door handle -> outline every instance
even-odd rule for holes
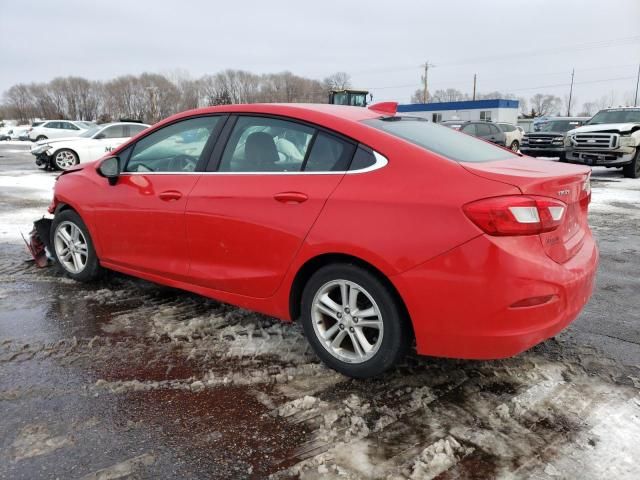
[[[309,198],[306,194],[299,192],[282,192],[274,195],[274,199],[282,203],[292,204],[297,203],[297,204],[305,202]]]
[[[159,198],[164,201],[171,201],[178,200],[182,197],[182,193],[178,191],[172,190],[168,190],[170,191],[165,191],[158,194]]]

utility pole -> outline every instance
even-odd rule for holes
[[[635,98],[634,102],[634,106],[638,106],[638,88],[640,81],[640,65],[639,63],[638,70],[636,85]]]
[[[473,98],[472,98],[475,102],[476,96],[476,86],[477,74],[474,74],[473,81]]]
[[[572,92],[574,80],[574,73],[575,69],[572,69],[571,80],[571,84],[569,97],[567,109],[567,116],[570,117],[571,115],[570,111],[571,111]]]
[[[424,103],[428,103],[428,70],[431,65],[431,67],[435,66],[426,61],[423,67],[424,67],[424,73],[423,78],[424,86],[423,99]]]

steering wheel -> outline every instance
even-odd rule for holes
[[[172,158],[169,162],[168,167],[169,171],[176,172],[194,172],[196,168],[197,164],[197,160],[190,156],[186,155],[180,155]]]

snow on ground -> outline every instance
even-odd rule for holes
[[[53,195],[53,188],[57,175],[52,173],[17,170],[3,172],[0,176],[0,207],[3,211],[0,226],[0,243],[22,243],[22,234],[27,238],[35,220],[47,214],[46,208]],[[8,209],[6,205],[12,205]]]
[[[2,140],[1,142],[0,140],[0,145],[12,145],[25,147],[26,146],[30,147],[33,143],[29,141],[11,140]],[[5,152],[13,152],[13,150],[2,150]],[[22,150],[17,150],[20,151],[24,151]]]

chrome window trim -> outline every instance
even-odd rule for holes
[[[340,171],[336,171],[306,172],[302,171],[298,172],[287,172],[285,171],[279,172],[205,172],[145,172],[121,172],[120,176],[129,175],[345,175],[366,173],[383,168],[388,164],[388,159],[377,151],[371,150],[376,160],[374,164],[365,168],[356,170]]]

